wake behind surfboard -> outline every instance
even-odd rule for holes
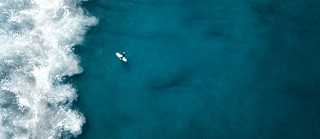
[[[122,60],[125,62],[127,62],[127,60],[124,56],[123,58],[122,56],[120,53],[116,53],[116,54],[120,59],[121,61],[121,56],[122,58]]]

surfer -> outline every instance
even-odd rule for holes
[[[125,56],[125,52],[123,52],[122,56],[121,54],[120,60],[123,60],[121,59]]]
[[[117,53],[116,52],[117,57],[121,59],[119,60],[121,60],[125,62],[127,62],[127,59],[123,56],[125,56],[125,52],[121,53],[123,54]]]

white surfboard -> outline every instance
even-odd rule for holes
[[[116,53],[116,55],[120,58],[123,56],[119,53]],[[127,62],[127,59],[124,57],[121,59],[125,62]]]

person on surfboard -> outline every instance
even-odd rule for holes
[[[125,56],[125,52],[122,53],[124,54],[116,53],[116,56],[119,58],[121,58],[119,59],[125,62],[127,62],[127,59],[123,56]]]

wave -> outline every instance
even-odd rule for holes
[[[89,27],[95,25],[99,22],[95,17],[91,16],[80,7],[82,0],[0,0],[0,139],[12,138],[17,139],[44,138],[52,139],[59,138],[70,138],[81,134],[82,130],[82,126],[85,122],[85,118],[81,113],[76,110],[71,109],[72,102],[77,98],[76,89],[70,84],[62,83],[64,77],[81,73],[83,69],[79,65],[79,57],[73,53],[73,46],[82,43],[85,34]]]

